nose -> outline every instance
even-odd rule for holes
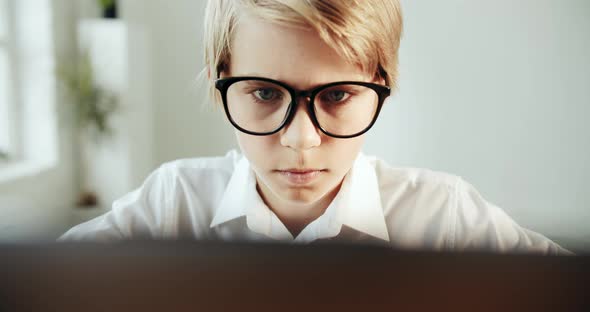
[[[321,139],[320,130],[316,128],[307,109],[308,98],[300,98],[294,115],[291,121],[280,131],[280,139],[281,145],[297,150],[306,150],[321,145]]]

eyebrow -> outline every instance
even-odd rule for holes
[[[281,82],[298,90],[311,90],[327,84],[344,81],[365,81],[360,79],[347,79],[333,80],[324,82],[316,83],[310,85],[305,88],[298,88],[297,85],[279,76],[271,76],[258,73],[254,72],[249,72],[239,75],[231,75],[232,77],[236,77],[249,76],[254,77],[265,78],[275,80]],[[371,82],[373,81],[368,81]]]

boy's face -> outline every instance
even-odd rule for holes
[[[241,149],[252,165],[260,190],[266,198],[272,197],[276,201],[299,205],[309,205],[324,199],[336,190],[358,154],[364,141],[364,135],[348,139],[340,139],[327,136],[314,126],[307,110],[307,99],[301,98],[295,114],[291,122],[275,134],[266,136],[254,136],[236,130],[237,139]],[[363,72],[357,67],[347,62],[321,40],[315,32],[285,27],[250,17],[244,17],[238,24],[232,44],[232,54],[228,76],[254,76],[270,78],[284,82],[299,90],[306,90],[324,84],[337,81],[372,81],[371,77]],[[305,173],[288,172],[290,169],[315,171]]]

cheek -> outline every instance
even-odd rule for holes
[[[350,165],[355,160],[363,145],[364,141],[364,135],[349,139],[340,139],[332,138],[328,139],[325,143],[325,148],[330,151],[330,158],[332,159],[332,163],[339,166],[343,166]]]
[[[240,148],[242,152],[246,157],[253,165],[257,167],[265,162],[268,162],[272,154],[273,156],[272,150],[276,143],[273,142],[273,136],[255,136],[236,131],[236,138]]]

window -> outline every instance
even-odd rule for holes
[[[13,72],[12,51],[11,21],[10,4],[7,0],[0,0],[0,166],[5,163],[15,155],[15,141],[14,139],[15,131],[14,119],[11,117],[13,109],[13,81],[12,76]]]
[[[0,184],[54,168],[58,161],[58,131],[56,101],[56,87],[54,67],[55,63],[53,31],[59,26],[54,26],[52,16],[52,0],[0,0]],[[58,27],[65,27],[63,23]]]

